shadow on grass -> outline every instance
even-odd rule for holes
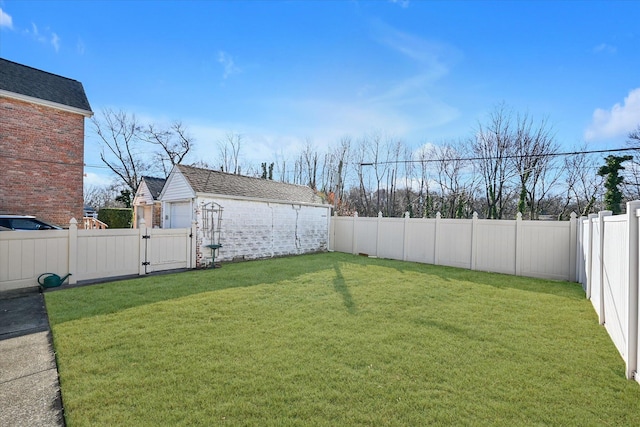
[[[513,289],[517,290],[551,295],[570,299],[579,300],[585,299],[585,294],[580,283],[526,277],[472,270],[414,262],[408,262],[377,258],[370,258],[359,256],[351,256],[350,260],[343,261],[355,264],[372,265],[391,268],[401,273],[413,272],[436,276],[446,282],[464,281],[502,289]]]
[[[292,279],[301,275],[331,269],[332,262],[347,262],[351,255],[343,254],[313,254],[289,257],[224,264],[222,269],[192,270],[180,273],[151,276],[145,276],[138,278],[98,284],[76,288],[63,289],[45,294],[49,318],[52,325],[83,318],[113,313],[135,307],[207,292],[269,284]],[[344,296],[346,306],[353,304],[343,277],[339,276],[335,283],[336,290]]]
[[[445,281],[465,281],[500,288],[508,288],[553,295],[573,299],[585,299],[580,284],[527,278],[493,273],[487,273],[440,266],[383,259],[373,259],[342,253],[325,253],[225,264],[221,269],[193,270],[181,273],[144,277],[63,290],[44,294],[50,321],[52,325],[72,320],[112,313],[135,307],[206,292],[268,284],[294,279],[299,276],[333,268],[336,274],[333,284],[335,291],[341,295],[345,306],[349,313],[355,313],[357,309],[339,264],[349,264],[392,268],[400,273],[413,272],[436,276]]]
[[[338,263],[334,261],[333,265],[336,275],[333,281],[334,290],[341,295],[343,300],[343,303],[349,314],[355,314],[357,311],[356,306],[350,291],[347,285],[339,265]]]

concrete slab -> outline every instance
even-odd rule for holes
[[[24,294],[17,294],[0,295],[0,340],[31,333],[38,332],[47,331],[49,327],[43,296],[38,291]]]
[[[59,397],[58,374],[55,368],[39,372],[1,384],[0,387],[0,426],[60,426],[64,425]]]
[[[13,338],[0,341],[0,384],[27,376],[50,369],[56,369],[53,354],[50,347],[49,332],[40,332]]]
[[[0,293],[0,426],[64,426],[64,421],[57,369],[51,343],[48,319],[42,294],[36,291],[25,293]]]

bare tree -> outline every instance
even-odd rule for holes
[[[400,163],[400,156],[404,151],[404,143],[400,140],[395,140],[388,138],[386,142],[387,162],[389,162],[389,172],[386,177],[386,197],[384,205],[385,216],[392,217],[402,216],[404,212],[404,208],[397,206],[397,195],[398,173]]]
[[[413,152],[406,144],[403,148],[404,151],[403,156],[406,160],[403,164],[404,168],[403,172],[404,178],[404,190],[401,191],[404,201],[401,211],[405,212],[409,212],[410,217],[415,217],[415,201],[416,199],[414,190],[417,184],[418,180],[415,174],[417,169],[413,161]]]
[[[343,137],[335,147],[331,148],[324,154],[322,164],[319,170],[320,180],[319,188],[327,197],[328,202],[333,205],[335,210],[340,214],[349,212],[344,195],[344,191],[348,168],[347,164],[350,158],[350,154],[351,139],[348,137]]]
[[[135,193],[142,176],[150,171],[149,154],[143,150],[143,143],[141,126],[134,114],[129,114],[123,111],[114,111],[109,108],[102,111],[101,118],[97,115],[92,118],[95,132],[101,140],[102,148],[100,158],[131,192]]]
[[[289,174],[287,170],[287,165],[288,161],[283,151],[281,151],[280,155],[276,155],[275,169],[279,177],[279,182],[285,182],[289,183],[291,182]]]
[[[433,147],[433,153],[432,157],[436,160],[436,167],[438,182],[440,189],[440,200],[438,204],[438,209],[443,216],[451,218],[464,218],[469,216],[472,212],[472,201],[475,190],[475,182],[473,179],[469,180],[464,180],[464,175],[470,171],[470,162],[467,155],[466,146],[463,142],[449,142],[442,145]],[[472,178],[474,174],[470,174]]]
[[[532,118],[526,114],[517,116],[517,123],[513,143],[513,162],[518,178],[518,183],[520,190],[518,209],[524,216],[530,219],[537,219],[540,212],[540,203],[560,177],[562,171],[558,168],[554,168],[555,156],[559,148],[553,137],[551,128],[545,118],[535,126]]]
[[[628,134],[627,146],[634,149],[633,152],[633,160],[630,161],[624,172],[625,179],[623,184],[624,186],[624,192],[627,199],[632,200],[640,199],[640,125]]]
[[[513,189],[510,185],[510,180],[514,175],[513,163],[508,160],[514,156],[514,136],[512,131],[511,113],[502,103],[490,115],[487,125],[479,124],[471,143],[474,155],[477,159],[477,165],[484,181],[486,200],[486,217],[492,219],[503,219],[504,210]]]
[[[225,172],[236,174],[240,174],[241,170],[240,163],[240,153],[242,142],[242,137],[240,134],[233,132],[228,132],[224,139],[218,141],[218,145],[221,162],[221,170]]]
[[[313,146],[311,139],[307,138],[305,146],[301,154],[300,158],[301,172],[304,178],[305,184],[313,189],[317,189],[318,164],[319,156],[318,151]]]
[[[121,191],[121,187],[115,183],[114,184],[101,186],[93,185],[84,186],[84,204],[96,209],[96,211],[106,207],[115,207],[120,205],[116,200]]]
[[[433,147],[422,146],[416,154],[417,162],[419,166],[418,189],[416,200],[416,217],[429,217],[436,212],[433,211],[433,202],[432,195],[430,191],[430,184],[432,180],[432,169],[430,166],[434,158],[435,152]]]
[[[571,211],[575,211],[579,216],[584,216],[597,211],[597,201],[602,197],[603,181],[603,177],[597,174],[598,164],[599,160],[596,156],[585,153],[586,147],[584,145],[577,150],[580,154],[565,157],[564,164],[566,193],[564,205],[559,214],[559,219],[567,217]]]
[[[376,184],[375,191],[376,204],[374,212],[370,212],[373,216],[382,211],[382,206],[384,199],[386,189],[382,187],[382,183],[386,178],[389,171],[390,165],[389,161],[390,157],[390,153],[388,141],[385,141],[380,133],[374,133],[370,138],[365,137],[361,143],[364,147],[364,151],[370,156],[374,179]]]
[[[154,124],[150,124],[145,128],[143,133],[145,140],[160,147],[161,151],[155,153],[156,165],[162,174],[167,177],[175,164],[181,164],[187,155],[194,146],[194,141],[193,137],[189,135],[185,126],[180,122],[175,122],[168,128],[161,128]]]
[[[350,200],[356,211],[362,216],[367,216],[376,210],[372,207],[371,194],[370,196],[371,186],[371,166],[374,164],[370,162],[369,155],[369,140],[365,137],[358,141],[358,145],[354,154],[354,165],[356,169],[357,181],[357,192],[354,187],[350,192]]]
[[[636,129],[630,132],[628,136],[629,140],[630,143],[634,143],[640,145],[640,124],[639,124]]]

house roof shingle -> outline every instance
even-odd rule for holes
[[[34,98],[78,109],[91,114],[91,108],[87,98],[82,84],[78,81],[33,68],[4,59],[0,57],[0,90]]]
[[[141,177],[145,182],[152,196],[153,200],[157,200],[165,184],[166,180],[165,178],[161,178],[146,176]]]
[[[182,165],[176,165],[196,193],[203,193],[273,200],[298,203],[323,204],[322,199],[309,187],[256,178]]]

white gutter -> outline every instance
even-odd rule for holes
[[[94,114],[92,111],[70,106],[38,98],[20,94],[0,89],[0,95],[5,97],[14,99],[39,105],[53,108],[68,112],[82,115],[88,118],[93,116]]]
[[[195,194],[198,196],[196,197],[239,200],[261,202],[281,204],[288,205],[293,204],[307,206],[329,208],[332,206],[325,203],[312,203],[296,201],[275,199],[271,199],[252,197],[209,193],[199,192]]]

